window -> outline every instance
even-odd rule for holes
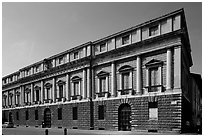
[[[58,108],[58,120],[62,120],[62,108]]]
[[[80,53],[76,52],[74,54],[74,59],[78,59],[79,58],[79,54]]]
[[[59,60],[59,64],[62,64],[63,62],[63,57],[60,57]]]
[[[13,81],[13,77],[11,75],[10,79],[11,83]]]
[[[18,105],[20,104],[20,92],[17,91],[16,94],[16,103],[15,101],[16,105]]]
[[[100,91],[98,92],[106,92],[106,77],[101,77],[100,80]]]
[[[49,99],[50,89],[51,88],[47,88],[46,93],[46,99]]]
[[[150,86],[154,86],[159,85],[159,82],[158,77],[159,79],[158,71],[158,67],[153,67],[155,68],[150,68],[149,71],[150,75],[149,73],[150,79],[149,77],[150,82],[149,80]]]
[[[129,42],[129,35],[122,37],[122,45],[128,44]]]
[[[149,111],[149,120],[158,120],[158,103],[156,102],[150,102],[148,103]]]
[[[37,65],[36,68],[36,72],[39,72],[40,70],[40,65]]]
[[[26,113],[26,120],[30,119],[29,118],[29,113],[27,109],[25,113]]]
[[[40,93],[38,92],[40,92],[39,89],[36,89],[35,93],[36,91],[36,100],[34,101],[39,101],[39,99]]]
[[[19,120],[19,112],[17,110],[16,115],[16,120]]]
[[[6,79],[3,80],[4,82],[5,85],[7,82],[7,80]]]
[[[99,105],[98,108],[98,119],[100,120],[104,120],[105,108],[105,106],[103,105]]]
[[[157,25],[155,26],[153,26],[149,28],[149,36],[153,36],[158,34],[159,32],[159,26]]]
[[[77,111],[77,107],[73,107],[72,112],[73,110],[73,120],[77,120],[78,119],[78,115],[77,117],[78,114]]]
[[[59,98],[61,99],[63,96],[63,85],[59,85]]]
[[[106,50],[106,43],[104,43],[100,45],[100,52],[102,52]]]
[[[35,120],[38,120],[38,110],[35,110]]]
[[[74,96],[77,95],[79,95],[79,80],[78,82],[74,82]]]
[[[129,82],[130,84],[129,79],[129,72],[125,72],[127,73],[122,73],[122,89],[124,90],[129,89]]]

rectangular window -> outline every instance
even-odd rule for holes
[[[122,37],[122,45],[128,44],[129,42],[129,35]]]
[[[80,53],[76,52],[74,54],[74,59],[78,59],[79,58],[79,54]]]
[[[37,65],[36,68],[36,72],[39,72],[40,70],[40,65]]]
[[[73,113],[73,120],[77,120],[78,118],[77,107],[73,107],[72,111]]]
[[[155,26],[153,26],[149,28],[149,36],[153,36],[158,34],[159,32],[159,26],[157,25]]]
[[[100,52],[102,52],[106,50],[106,43],[104,43],[100,45]]]
[[[6,78],[5,80],[4,78],[4,84],[8,83],[7,82]]]
[[[58,108],[58,120],[62,120],[62,108]]]
[[[106,77],[102,77],[104,78],[100,78],[100,92],[105,92],[106,90]]]
[[[35,110],[35,120],[38,120],[38,110]]]
[[[122,88],[123,90],[128,89],[129,89],[129,72],[127,73],[123,73],[122,76]]]
[[[154,86],[159,85],[159,77],[158,73],[159,75],[158,71],[158,67],[153,67],[155,68],[150,68],[149,71],[150,75],[148,76],[150,76],[149,80],[151,80],[149,82],[150,86]]]
[[[16,115],[16,120],[19,120],[19,112],[17,110]]]
[[[63,57],[60,57],[59,60],[59,64],[62,64],[63,62]]]
[[[34,91],[36,92],[36,100],[34,101],[39,101],[40,99],[39,95],[40,97],[40,91],[38,90]]]
[[[74,95],[79,95],[79,82],[74,82]]]
[[[149,111],[149,120],[158,120],[158,102],[150,102],[148,103]]]
[[[30,119],[29,118],[29,113],[27,109],[25,113],[26,113],[26,120]]]
[[[63,96],[63,85],[59,85],[59,98],[62,98]]]
[[[103,105],[99,105],[98,108],[98,119],[100,120],[104,120],[105,108],[105,106]]]

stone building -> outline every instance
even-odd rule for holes
[[[88,42],[25,67],[7,76],[3,77],[2,102],[2,115],[3,121],[12,121],[16,126],[55,127],[62,127],[78,129],[111,130],[125,130],[155,132],[181,132],[188,128],[185,122],[190,122],[191,127],[192,116],[187,112],[195,110],[189,108],[192,104],[191,96],[193,92],[188,85],[191,84],[189,68],[192,66],[191,51],[185,17],[183,8],[176,11],[119,32],[92,42]]]

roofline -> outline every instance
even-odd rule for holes
[[[92,42],[94,43],[93,44],[99,43],[100,42],[114,37],[120,35],[124,33],[126,33],[138,28],[143,27],[150,24],[154,22],[156,22],[163,19],[168,17],[173,16],[180,13],[184,14],[184,9],[182,8],[180,9],[167,14],[161,16],[150,20],[140,24],[124,30],[118,32],[113,34],[97,40]]]

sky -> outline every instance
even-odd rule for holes
[[[179,9],[184,8],[188,30],[192,52],[191,53],[193,61],[193,65],[191,68],[191,72],[195,73],[202,74],[202,3],[196,2],[192,3],[182,2],[180,3],[176,2],[164,3],[158,2],[148,3],[150,2],[140,3],[136,2],[130,3],[73,3],[69,2],[59,3],[54,2],[36,3],[30,2],[26,3],[18,2],[4,2],[2,5],[2,77],[17,71],[22,68],[49,57],[89,41],[93,41],[126,29],[144,22],[158,17]]]

